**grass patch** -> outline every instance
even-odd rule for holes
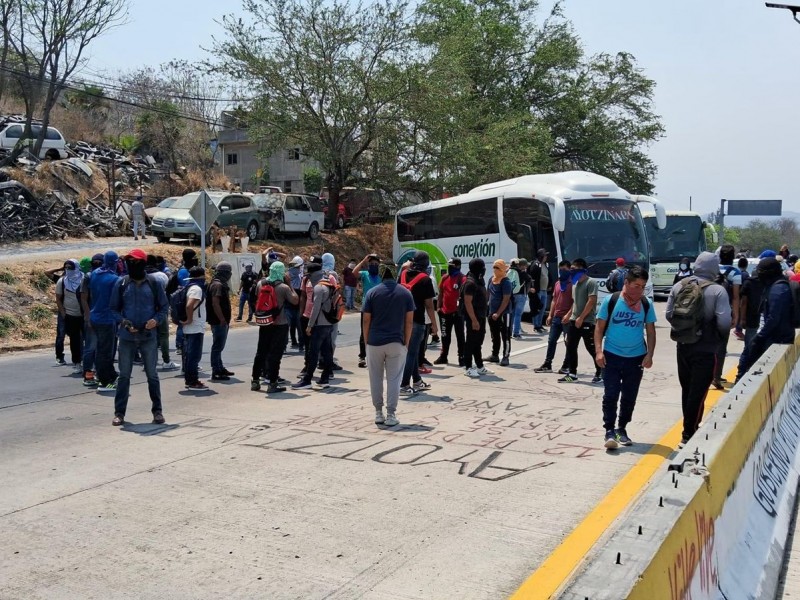
[[[41,331],[34,329],[27,329],[22,332],[22,337],[27,340],[36,340],[40,339],[44,336]]]
[[[46,306],[42,304],[37,304],[32,307],[29,312],[29,315],[32,320],[37,323],[45,323],[51,320],[53,316],[53,312]]]
[[[9,271],[5,271],[0,271],[0,282],[8,284],[13,284],[17,281],[13,274]]]
[[[6,337],[18,324],[17,320],[9,315],[0,315],[0,337]]]
[[[32,286],[38,290],[44,292],[49,290],[52,286],[52,282],[50,278],[46,275],[44,271],[36,270],[31,273],[29,280]]]

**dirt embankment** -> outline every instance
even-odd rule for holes
[[[8,261],[0,265],[0,353],[9,351],[50,346],[55,336],[55,314],[56,308],[54,286],[44,271],[63,265],[65,249],[49,253],[43,253],[35,258],[22,257],[19,261]],[[378,225],[367,225],[341,230],[334,234],[322,234],[315,243],[305,238],[291,239],[276,243],[267,244],[263,242],[250,246],[249,251],[261,251],[269,245],[277,251],[286,253],[290,259],[294,254],[305,257],[330,252],[336,257],[337,269],[340,273],[349,259],[361,260],[365,255],[374,252],[387,257],[391,256],[392,228],[390,224]],[[179,265],[182,251],[188,245],[168,244],[141,245],[147,253],[164,256],[171,266]],[[105,241],[98,239],[94,250],[90,252],[85,249],[85,240],[76,240],[82,244],[82,250],[71,258],[77,258],[110,249]]]

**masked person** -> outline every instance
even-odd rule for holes
[[[356,265],[355,259],[350,259],[342,274],[344,279],[344,291],[345,305],[346,309],[351,311],[355,309],[355,303],[356,289],[359,282],[354,270]]]
[[[111,425],[118,426],[123,424],[128,402],[134,353],[138,351],[142,356],[148,384],[148,389],[152,405],[153,423],[160,424],[165,422],[162,411],[160,384],[156,367],[157,357],[157,326],[167,318],[168,303],[165,291],[158,282],[148,276],[146,272],[146,254],[140,249],[134,249],[125,257],[128,275],[115,282],[108,307],[119,325],[119,374],[115,398],[115,416]]]
[[[304,353],[306,347],[305,340],[305,336],[301,326],[299,304],[286,303],[283,308],[288,324],[289,334],[291,341],[291,347],[298,349],[300,353]],[[300,297],[303,277],[303,272],[304,260],[299,256],[294,256],[289,263],[289,267],[287,271],[289,278],[289,285],[298,297]]]
[[[693,271],[691,267],[691,263],[690,258],[684,257],[680,260],[678,267],[678,271],[675,276],[673,282],[673,286],[679,282],[684,278],[693,276]]]
[[[83,385],[87,387],[97,387],[97,380],[95,376],[96,348],[97,339],[94,330],[91,325],[90,316],[92,302],[90,284],[92,273],[103,265],[103,255],[98,253],[90,259],[86,257],[80,261],[81,270],[84,274],[83,291],[81,298],[84,319],[82,364],[83,378]]]
[[[549,254],[546,249],[540,248],[537,252],[537,259],[528,270],[531,278],[531,292],[537,295],[539,304],[542,308],[533,319],[534,331],[539,334],[545,333],[542,325],[547,305],[547,292],[549,288],[549,275],[548,260]]]
[[[381,279],[379,272],[381,263],[378,254],[369,254],[362,259],[354,268],[354,272],[358,274],[359,282],[363,297],[374,287],[381,283]],[[365,342],[363,332],[363,316],[362,314],[361,331],[359,341],[359,355],[358,365],[361,369],[367,367]]]
[[[182,263],[175,276],[174,283],[171,278],[166,291],[168,296],[181,287],[185,287],[189,280],[190,268],[199,265],[195,250],[187,248],[182,251]],[[183,327],[179,322],[176,328],[176,351],[178,355],[182,355],[184,338]]]
[[[212,337],[212,345],[210,355],[210,359],[212,370],[212,381],[227,381],[235,374],[223,366],[222,354],[226,345],[232,315],[229,284],[232,274],[232,265],[224,260],[217,264],[213,278],[207,289],[207,297],[211,305],[207,314],[207,321],[211,327]]]
[[[507,275],[508,267],[503,259],[498,259],[493,264],[492,276],[487,287],[489,298],[489,325],[492,347],[492,353],[487,360],[491,362],[499,362],[501,366],[508,366],[511,348],[511,332],[510,327],[511,299],[513,286]],[[501,340],[502,342],[502,357],[499,356]]]
[[[157,332],[158,346],[162,356],[162,364],[159,366],[164,370],[171,370],[178,369],[179,365],[172,361],[170,357],[169,344],[169,320],[165,319],[157,328]],[[157,281],[165,291],[169,281],[168,275],[159,268],[158,256],[148,255],[147,260],[146,272],[149,277]]]
[[[238,322],[242,321],[244,306],[248,304],[248,313],[247,322],[251,322],[253,317],[254,308],[254,304],[251,298],[251,294],[253,287],[258,280],[258,275],[254,272],[252,264],[247,264],[244,271],[241,276],[240,280],[239,301],[238,315],[235,320]]]
[[[256,317],[256,323],[259,327],[259,334],[257,348],[252,370],[251,391],[261,390],[260,378],[266,366],[266,376],[269,382],[267,393],[278,393],[285,392],[286,388],[280,385],[280,367],[287,333],[289,325],[286,316],[286,307],[298,305],[299,298],[291,286],[291,278],[286,271],[283,262],[276,261],[271,264],[268,277],[257,283],[255,293],[257,306],[272,306],[269,318]]]
[[[334,288],[339,287],[342,280],[341,276],[335,271],[335,257],[330,253],[325,253],[322,255],[323,275]],[[334,370],[341,370],[342,368],[335,359],[335,355],[337,344],[339,323],[332,323],[331,336],[331,352],[332,360],[330,369]]]
[[[524,258],[516,258],[511,260],[511,266],[509,272],[509,278],[514,286],[512,290],[513,305],[512,326],[512,338],[521,340],[523,331],[521,325],[526,299],[532,280],[528,272],[528,261]],[[511,277],[513,273],[516,277]]]
[[[448,363],[448,357],[453,335],[455,335],[457,351],[458,365],[464,366],[464,321],[459,306],[459,300],[465,277],[461,270],[461,259],[452,257],[448,262],[448,272],[442,278],[439,284],[439,297],[438,310],[442,342],[441,354],[433,363],[439,365]]]
[[[533,370],[538,373],[551,373],[558,340],[569,326],[569,317],[573,305],[571,273],[571,262],[563,259],[559,264],[558,279],[553,288],[553,295],[546,323],[550,328],[545,360],[542,365]],[[568,375],[569,371],[565,355],[564,363],[558,373]]]
[[[430,261],[428,254],[423,251],[417,251],[413,259],[406,264],[400,274],[399,283],[411,292],[415,303],[412,333],[401,385],[400,396],[410,396],[420,391],[431,389],[430,385],[422,380],[419,370],[419,355],[420,347],[426,340],[425,314],[427,313],[431,323],[431,332],[438,334],[438,327],[436,323],[433,300],[435,296],[435,291],[433,282],[427,272]]]
[[[557,381],[561,383],[573,383],[577,381],[578,353],[578,346],[582,338],[585,347],[594,362],[595,368],[595,374],[591,382],[596,385],[602,383],[601,368],[596,361],[596,350],[594,341],[595,311],[597,301],[598,283],[587,275],[588,266],[585,260],[580,257],[572,261],[571,273],[573,304],[569,321],[570,325],[567,332],[566,353],[566,365],[569,372]]]
[[[64,264],[64,275],[56,282],[56,299],[58,310],[64,320],[66,335],[69,339],[72,364],[74,374],[83,374],[82,360],[84,321],[84,304],[81,296],[85,293],[84,284],[84,275],[80,269],[79,262],[74,259],[69,259]]]
[[[465,374],[469,377],[475,378],[493,373],[483,365],[482,354],[482,347],[486,331],[486,317],[488,309],[488,296],[485,283],[485,263],[482,259],[476,258],[470,261],[468,273],[462,289],[462,296],[461,309],[466,329],[464,358]]]
[[[91,299],[90,322],[96,338],[96,379],[100,390],[116,390],[117,373],[114,367],[115,345],[117,333],[117,320],[110,306],[112,295],[119,277],[116,273],[117,253],[113,251],[107,251],[103,256],[103,265],[94,271],[89,283]]]
[[[182,321],[184,336],[184,352],[182,356],[186,389],[201,391],[208,389],[206,385],[199,380],[199,364],[202,354],[204,335],[208,311],[206,299],[206,291],[205,270],[199,266],[195,266],[190,269],[186,287],[186,320]]]
[[[314,372],[321,357],[322,371],[318,385],[323,388],[328,386],[333,360],[332,351],[333,347],[331,342],[332,324],[325,318],[325,311],[330,310],[331,290],[329,282],[323,283],[325,276],[322,269],[322,259],[313,256],[307,264],[308,281],[311,286],[311,311],[308,316],[308,324],[306,328],[306,334],[309,340],[309,346],[306,356],[305,367],[300,380],[292,385],[292,389],[298,389],[311,387]],[[310,292],[303,291],[308,296]]]

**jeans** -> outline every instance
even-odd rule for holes
[[[442,346],[440,356],[447,359],[452,341],[452,335],[455,334],[458,360],[459,365],[463,365],[464,356],[465,338],[464,321],[462,316],[457,312],[449,314],[439,314]]]
[[[212,339],[212,343],[210,355],[212,374],[222,374],[225,370],[222,359],[222,353],[226,344],[229,328],[229,324],[211,325]]]
[[[78,364],[82,362],[84,316],[77,316],[65,315],[65,331],[70,343],[71,361],[73,365]]]
[[[152,403],[152,414],[158,413],[162,411],[160,384],[156,368],[157,356],[157,341],[155,335],[150,335],[145,338],[132,340],[119,339],[119,375],[115,398],[115,416],[125,417],[130,388],[130,381],[132,370],[134,354],[138,351],[142,357],[147,378],[149,395]]]
[[[94,370],[96,359],[96,349],[97,341],[96,334],[93,328],[88,322],[84,321],[84,345],[82,361],[82,368],[84,373]]]
[[[245,304],[249,305],[248,306],[248,315],[247,320],[248,322],[252,320],[254,309],[254,304],[250,300],[250,296],[248,292],[242,291],[241,290],[239,298],[239,304],[238,315],[237,320],[241,320],[243,316],[243,312]]]
[[[132,221],[132,226],[134,237],[138,236],[140,231],[143,238],[146,236],[145,221],[143,217],[138,218],[134,217]]]
[[[631,420],[643,374],[642,363],[645,355],[634,357],[625,357],[604,351],[605,363],[605,369],[603,377],[604,391],[602,406],[604,429],[609,430],[614,429],[617,418],[617,406],[619,402],[619,414],[618,429],[624,429]]]
[[[286,303],[284,306],[284,313],[288,322],[287,331],[293,347],[299,347],[301,351],[305,349],[304,337],[303,332],[300,331],[300,314],[299,309]]]
[[[513,336],[521,336],[521,321],[527,296],[524,292],[513,296],[513,309],[512,332]]]
[[[115,353],[116,331],[116,325],[106,324],[91,324],[96,337],[96,354],[95,358],[96,372],[96,378],[101,386],[114,382],[118,376],[113,363]]]
[[[419,373],[419,350],[420,346],[426,339],[426,329],[425,324],[413,322],[412,331],[402,378],[401,387],[405,387],[409,386],[412,379],[415,383],[421,381],[421,377]]]
[[[331,339],[332,329],[332,325],[316,325],[312,329],[307,351],[307,357],[305,365],[306,371],[304,375],[303,381],[307,383],[311,382],[316,367],[321,355],[323,368],[322,370],[321,379],[325,379],[331,371],[333,360]]]
[[[591,355],[595,368],[595,375],[599,376],[601,372],[601,368],[597,364],[595,359],[596,355],[594,340],[594,335],[595,323],[586,323],[579,329],[575,326],[575,322],[571,321],[567,333],[566,364],[570,375],[577,376],[578,358],[577,348],[582,338],[587,351]]]
[[[55,355],[58,360],[64,360],[64,343],[66,332],[64,316],[59,311],[57,314],[57,327],[55,343]]]
[[[165,363],[170,363],[169,342],[169,321],[166,317],[163,322],[157,326],[157,332],[158,346],[161,352],[163,361]]]
[[[193,384],[199,382],[199,363],[202,356],[204,333],[198,333],[194,334],[188,334],[184,335],[184,343],[182,357],[185,379],[185,384]]]
[[[184,336],[183,331],[182,324],[177,324],[176,329],[176,349],[182,350],[184,343]]]
[[[542,290],[538,292],[538,296],[542,307],[539,313],[534,317],[533,324],[535,329],[541,329],[544,320],[547,313],[547,301],[548,297],[547,292]]]
[[[705,399],[714,375],[716,364],[716,357],[714,352],[693,350],[693,344],[678,344],[677,351],[678,376],[681,387],[681,394],[683,417],[683,439],[689,439],[695,433],[703,416]]]
[[[266,376],[271,384],[278,381],[281,362],[284,348],[288,325],[272,325],[270,326],[260,326],[256,353],[252,369],[252,381],[258,381],[261,376]]]
[[[749,360],[750,351],[752,347],[752,341],[758,331],[758,327],[746,328],[744,332],[744,346],[739,359],[736,381],[738,382],[747,371],[752,364]]]
[[[375,410],[382,410],[384,402],[383,386],[385,376],[386,386],[386,405],[388,413],[394,413],[398,403],[401,381],[407,356],[407,349],[403,344],[395,342],[379,346],[367,345],[368,365],[371,397]]]
[[[492,350],[492,356],[499,356],[501,340],[502,342],[502,357],[508,358],[511,350],[510,327],[510,315],[507,311],[496,320],[490,317],[488,319],[491,338]]]
[[[464,366],[469,370],[473,365],[473,360],[476,367],[479,369],[483,367],[482,352],[482,346],[485,338],[486,330],[486,319],[483,317],[478,317],[479,325],[479,330],[475,331],[470,320],[467,316],[465,319],[466,327],[465,349],[464,356]]]
[[[344,286],[345,307],[349,310],[353,310],[355,306],[354,304],[356,288],[351,286]]]
[[[548,340],[548,345],[544,364],[551,366],[554,358],[556,349],[559,339],[564,332],[569,327],[569,323],[565,324],[564,325],[562,317],[553,317],[551,321]],[[566,365],[566,357],[565,359],[565,367]]]

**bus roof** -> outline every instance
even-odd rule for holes
[[[538,196],[568,200],[574,197],[584,198],[593,194],[598,194],[604,197],[631,198],[630,194],[608,178],[586,171],[569,171],[557,173],[529,175],[482,185],[472,189],[468,193],[444,199],[407,207],[400,210],[398,214],[414,213],[418,210],[434,208],[490,197],[498,194],[528,197]]]
[[[671,210],[667,209],[665,214],[669,217],[672,216],[695,216],[702,219],[701,215],[697,212],[685,210]],[[640,206],[641,213],[643,218],[655,218],[655,211],[650,208],[650,207]]]

